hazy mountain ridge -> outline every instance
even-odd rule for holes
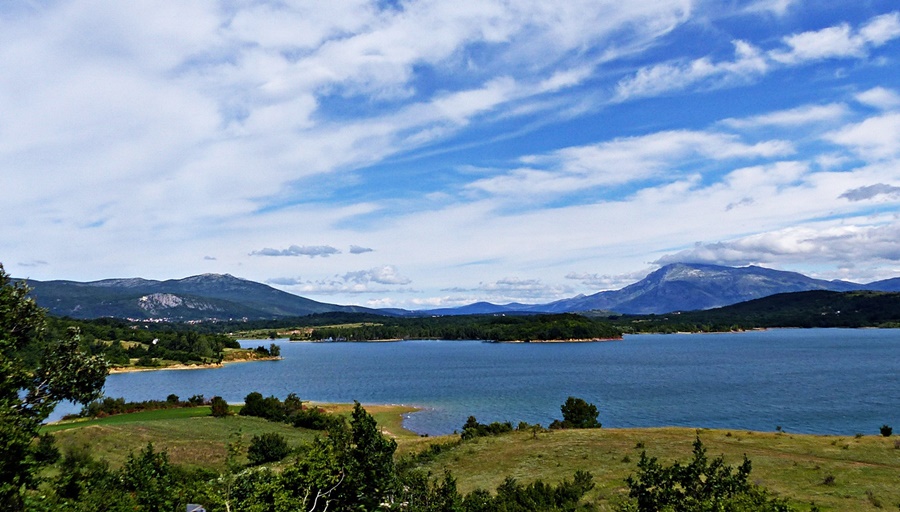
[[[51,315],[78,318],[112,317],[135,319],[161,319],[177,321],[220,319],[263,319],[333,312],[363,312],[376,313],[375,310],[354,306],[345,306],[323,303],[281,291],[266,285],[224,274],[205,274],[181,279],[158,281],[138,278],[120,279],[108,279],[90,282],[60,281],[26,281],[39,305],[49,310]]]
[[[179,279],[157,281],[138,278],[108,279],[91,282],[57,281],[27,281],[36,300],[53,315],[80,318],[112,317],[138,319],[163,319],[178,321],[213,319],[266,319],[334,312],[361,312],[385,315],[447,315],[584,312],[600,310],[625,314],[659,314],[677,311],[707,310],[783,293],[820,290],[841,292],[859,290],[900,292],[900,277],[866,284],[814,279],[799,273],[775,270],[756,266],[730,267],[705,264],[676,263],[664,266],[637,282],[621,289],[582,295],[545,304],[528,304],[512,303],[503,305],[479,302],[460,307],[415,311],[395,309],[376,310],[357,306],[345,306],[318,302],[251,281],[226,274],[205,274]]]
[[[900,277],[866,284],[815,279],[796,272],[782,271],[755,266],[741,267],[730,267],[707,264],[674,263],[660,268],[638,282],[618,290],[604,291],[589,295],[582,295],[545,304],[528,305],[512,304],[499,306],[488,303],[479,303],[478,311],[482,313],[511,312],[556,313],[601,310],[627,314],[660,314],[675,311],[705,310],[729,305],[782,293],[821,290],[842,292],[855,290],[900,291]],[[432,310],[428,312],[440,311],[444,314],[468,314],[475,304],[458,308],[456,313],[451,310]]]

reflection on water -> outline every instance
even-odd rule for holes
[[[882,424],[900,425],[900,330],[778,330],[732,334],[677,335],[634,335],[620,342],[558,344],[498,344],[473,341],[412,341],[392,343],[281,343],[283,361],[230,364],[223,369],[147,372],[111,375],[107,380],[106,395],[130,400],[163,399],[171,392],[185,398],[195,394],[218,395],[238,403],[252,390],[282,398],[293,391],[303,399],[325,402],[398,403],[421,406],[424,410],[410,415],[404,424],[414,431],[436,435],[459,430],[470,414],[482,422],[505,421],[547,424],[560,416],[559,407],[570,394],[597,404],[604,427],[621,427],[674,425],[716,428],[771,430],[780,425],[785,431],[835,434],[876,433]],[[245,343],[257,347],[258,340]]]

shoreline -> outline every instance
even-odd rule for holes
[[[276,361],[284,359],[280,357],[272,357],[248,359],[242,359],[226,361],[219,363],[193,364],[178,364],[155,367],[110,367],[109,374],[115,374],[172,370],[191,370],[214,369],[218,369],[230,364],[251,362],[268,361]]]
[[[623,341],[625,337],[617,337],[615,338],[593,338],[571,339],[532,340],[516,340],[490,341],[494,343],[597,343],[608,342]]]

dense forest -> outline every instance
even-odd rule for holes
[[[483,315],[418,318],[394,318],[384,319],[379,323],[366,323],[359,325],[320,327],[314,327],[308,337],[314,340],[354,341],[400,339],[438,339],[453,340],[470,339],[500,341],[535,341],[613,339],[621,338],[621,331],[606,322],[574,314],[559,314],[557,315],[509,316]]]
[[[708,332],[723,332],[753,329],[786,327],[799,328],[853,328],[870,327],[893,328],[900,327],[900,294],[896,293],[865,291],[843,292],[821,291],[809,291],[774,295],[715,309],[672,313],[661,315],[618,315],[603,317],[625,333]]]
[[[78,320],[74,319],[47,317],[47,333],[50,338],[62,338],[69,329],[76,328],[79,333],[79,341],[82,348],[89,353],[102,356],[113,366],[128,365],[131,359],[137,359],[140,366],[153,366],[155,361],[164,360],[184,363],[221,363],[224,348],[240,348],[239,343],[223,333],[199,332],[188,324],[158,324],[146,323],[136,324],[127,321],[115,319]]]

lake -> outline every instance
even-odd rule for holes
[[[220,369],[128,373],[108,376],[105,395],[130,400],[163,399],[171,392],[185,399],[194,394],[219,395],[231,402],[241,402],[251,390],[283,398],[292,391],[305,400],[416,405],[424,409],[405,418],[405,426],[419,433],[437,435],[459,430],[470,414],[481,422],[504,421],[548,424],[561,416],[559,406],[571,395],[596,404],[604,427],[681,426],[770,431],[780,426],[787,432],[850,435],[857,433],[876,434],[883,423],[900,428],[900,329],[779,329],[740,333],[673,335],[629,335],[622,341],[591,343],[498,343],[422,340],[382,343],[292,343],[279,339],[283,360],[232,364]],[[270,341],[244,341],[243,346],[269,345]]]

